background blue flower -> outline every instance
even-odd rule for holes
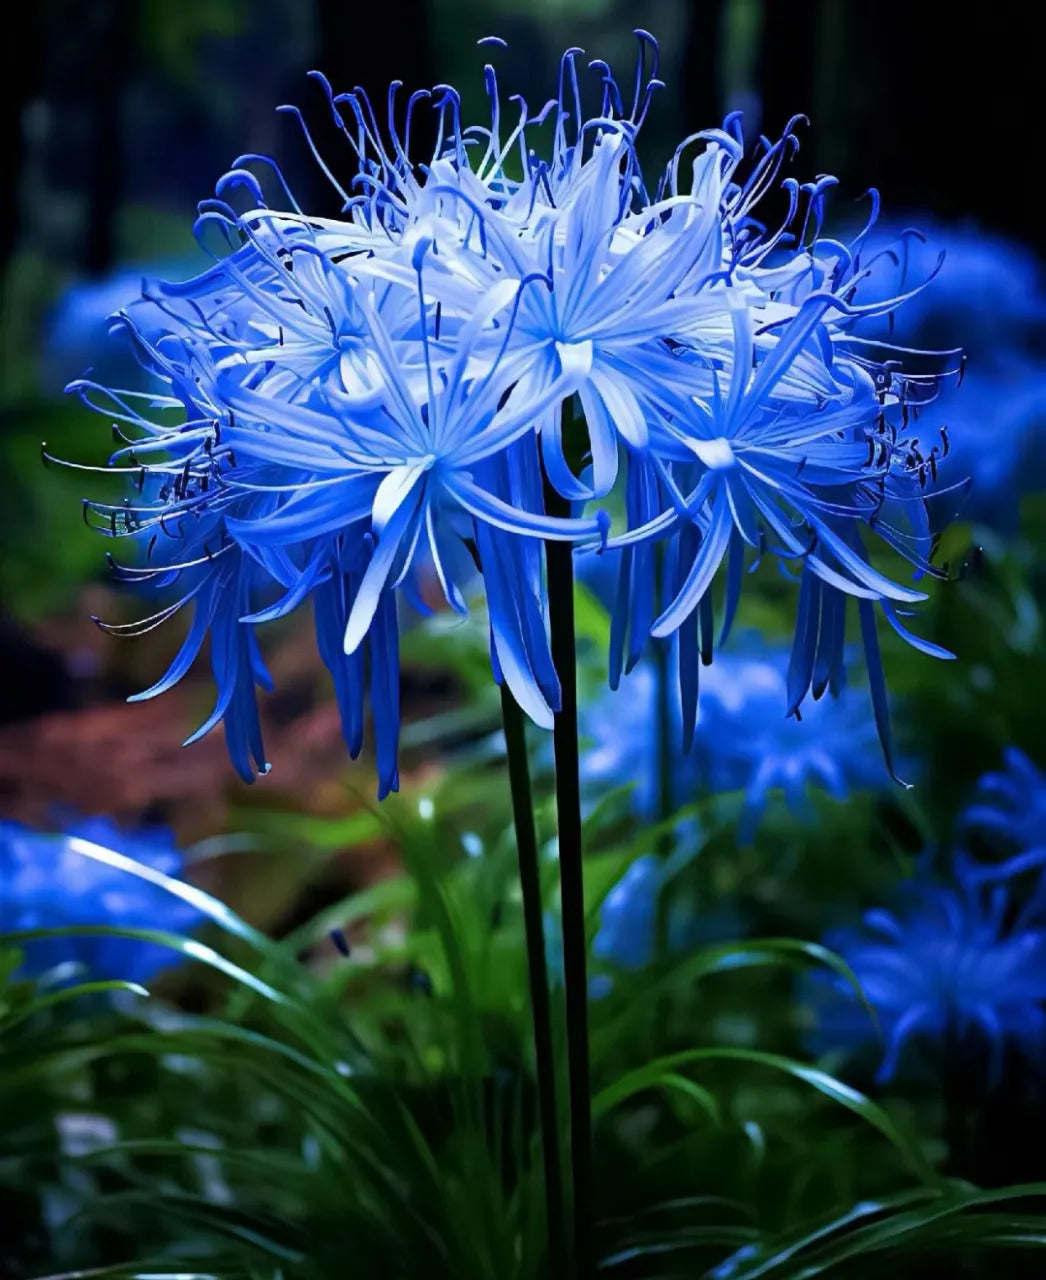
[[[671,708],[672,774],[675,804],[686,806],[709,792],[745,792],[745,814],[739,838],[747,842],[753,837],[771,795],[780,791],[794,813],[801,817],[810,815],[808,790],[813,786],[842,801],[854,790],[887,788],[891,783],[876,743],[876,731],[869,701],[864,689],[844,687],[838,696],[804,700],[800,719],[788,716],[787,653],[771,651],[768,657],[721,653],[710,667],[701,669],[697,727],[692,751],[685,755],[680,746],[680,717],[677,704]],[[636,812],[649,817],[655,812],[658,793],[658,724],[656,678],[653,666],[645,662],[624,678],[618,692],[605,692],[582,711],[582,734],[587,743],[581,759],[582,780],[592,787],[634,785],[632,796]]]
[[[1046,286],[1038,256],[1025,246],[968,226],[950,227],[919,218],[927,240],[902,235],[901,225],[877,228],[872,247],[894,243],[900,262],[884,258],[877,266],[885,289],[895,285],[898,269],[914,280],[924,279],[932,269],[939,249],[946,251],[943,266],[931,282],[905,305],[904,320],[913,345],[930,348],[962,346],[968,358],[968,371],[961,385],[943,385],[940,396],[919,417],[920,437],[932,442],[942,426],[947,428],[950,448],[949,475],[953,482],[967,475],[974,481],[961,513],[1000,527],[1012,523],[1016,508],[1007,495],[1043,489],[1046,483],[1043,445],[1046,441]],[[887,326],[876,320],[879,331],[885,334]]]
[[[963,816],[965,826],[1002,839],[1009,852],[1026,853],[1046,848],[1046,777],[1021,749],[1010,746],[1004,753],[1004,770],[987,773],[979,782],[976,799]]]
[[[1014,886],[988,882],[984,868],[959,855],[949,884],[934,882],[925,869],[904,886],[895,910],[876,908],[865,913],[861,926],[834,930],[824,941],[851,966],[879,1023],[882,1038],[850,985],[837,975],[817,975],[806,988],[818,1019],[817,1046],[883,1054],[876,1078],[883,1083],[920,1061],[936,1061],[945,1071],[954,1068],[957,1054],[979,1054],[989,1084],[999,1079],[1007,1047],[1039,1060],[1046,1047],[1046,920],[1043,916],[1041,886],[1021,908]]]
[[[180,877],[185,863],[170,831],[159,826],[124,832],[106,817],[91,817],[70,823],[61,834],[44,833],[11,821],[0,821],[0,935],[8,931],[88,925],[155,929],[186,935],[201,923],[203,916],[194,907],[153,884],[80,853],[70,842],[72,836],[120,853],[170,877]],[[143,982],[178,960],[177,952],[124,937],[72,936],[32,941],[24,945],[24,971],[41,975],[59,966],[77,965],[77,978],[94,980],[115,979]]]
[[[142,292],[143,278],[160,274],[177,278],[200,269],[197,258],[174,257],[123,266],[99,278],[79,279],[68,285],[59,295],[48,313],[41,345],[43,383],[46,391],[57,392],[89,367],[100,377],[116,379],[134,369],[134,362],[126,345],[109,341],[113,315]]]

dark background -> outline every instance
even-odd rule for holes
[[[661,40],[667,81],[650,129],[659,142],[718,121],[727,109],[743,106],[748,131],[777,131],[795,111],[809,114],[814,125],[803,145],[810,167],[838,174],[843,190],[858,195],[873,177],[889,206],[913,204],[947,217],[964,216],[1025,239],[1038,235],[1035,83],[1042,59],[1024,6],[1004,1],[968,9],[921,0],[661,0],[649,5],[606,0],[543,0],[535,4],[408,0],[362,7],[338,0],[47,0],[20,12],[17,35],[10,28],[3,43],[0,161],[6,188],[0,212],[0,257],[36,249],[57,269],[100,274],[127,256],[170,248],[168,217],[182,220],[237,153],[250,149],[282,151],[290,164],[290,124],[272,114],[278,100],[310,101],[304,71],[317,66],[339,87],[361,84],[380,98],[391,78],[415,86],[450,80],[466,91],[480,87],[476,37],[500,33],[510,44],[499,65],[536,102],[551,85],[558,53],[570,41],[628,71],[630,28],[643,24]]]

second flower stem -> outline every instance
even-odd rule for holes
[[[554,742],[568,1060],[573,1201],[572,1206],[574,1256],[579,1278],[587,1280],[594,1274],[590,1078],[588,1026],[587,944],[583,883],[579,766],[576,653],[572,548],[568,543],[547,542],[546,558],[552,657],[561,687],[561,707],[554,720]]]
[[[506,685],[501,686],[501,700],[513,810],[526,937],[544,1173],[549,1267],[549,1275],[557,1279],[565,1274],[565,1222],[555,1079],[555,1061],[539,863],[523,712]]]

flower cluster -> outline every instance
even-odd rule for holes
[[[0,821],[0,934],[24,930],[70,928],[69,936],[32,940],[23,945],[26,971],[39,975],[72,964],[83,978],[144,981],[174,962],[177,954],[158,945],[120,937],[75,934],[78,926],[156,929],[184,935],[199,926],[203,919],[198,910],[152,883],[82,853],[77,842],[87,842],[128,857],[171,878],[182,875],[183,858],[166,828],[148,828],[126,833],[105,817],[93,817],[69,823],[61,834],[40,832],[11,821]]]
[[[686,805],[708,792],[744,792],[745,815],[737,837],[744,843],[753,838],[771,795],[779,790],[797,817],[809,814],[809,789],[815,786],[840,801],[859,789],[879,790],[890,781],[875,746],[875,725],[864,693],[846,684],[836,690],[836,697],[816,696],[805,701],[799,718],[790,699],[788,654],[772,651],[765,653],[722,653],[702,677],[701,700],[690,754],[673,749],[670,761],[673,801]],[[605,695],[582,712],[582,729],[590,743],[581,760],[582,780],[592,783],[620,785],[634,782],[633,800],[639,812],[649,817],[655,812],[658,792],[658,744],[656,678],[652,666],[646,662],[623,680],[626,696]],[[679,734],[678,703],[671,706],[673,732]]]
[[[222,247],[209,271],[183,284],[150,283],[116,318],[159,388],[110,390],[86,379],[74,385],[87,402],[112,421],[137,494],[116,505],[87,504],[93,522],[140,553],[124,576],[174,592],[143,629],[190,605],[194,615],[185,644],[149,698],[181,678],[208,635],[219,700],[200,734],[223,721],[234,765],[246,780],[265,767],[255,690],[269,684],[254,632],[310,600],[321,657],[331,670],[350,752],[360,751],[368,686],[381,795],[396,787],[399,714],[397,599],[420,603],[422,578],[437,583],[451,610],[466,611],[465,588],[479,565],[490,619],[492,669],[536,723],[549,726],[561,696],[546,634],[545,540],[621,550],[610,659],[611,684],[639,661],[649,638],[677,637],[684,735],[696,719],[698,656],[709,662],[715,646],[712,585],[723,571],[719,632],[729,631],[747,566],[769,556],[800,583],[793,690],[796,701],[830,682],[843,663],[847,601],[855,598],[884,740],[887,708],[876,639],[876,610],[910,640],[898,612],[925,593],[872,565],[869,534],[924,574],[930,572],[931,532],[923,496],[943,448],[922,449],[908,432],[909,410],[931,399],[950,359],[906,352],[858,333],[867,318],[893,312],[911,292],[865,299],[864,231],[847,245],[821,233],[828,177],[804,184],[781,174],[797,149],[796,121],[746,159],[739,118],[685,139],[651,190],[640,171],[636,142],[658,81],[656,43],[642,31],[634,91],[623,92],[604,63],[595,62],[597,102],[586,114],[576,49],[563,55],[557,95],[536,114],[513,96],[510,120],[488,64],[489,126],[463,126],[457,92],[444,85],[376,109],[361,91],[337,94],[317,76],[351,159],[345,183],[307,141],[344,205],[340,219],[318,218],[299,208],[273,162],[242,156],[199,210],[199,239]],[[422,163],[410,157],[418,112],[431,111],[436,143]],[[787,198],[779,227],[758,222],[760,199],[778,186]]]

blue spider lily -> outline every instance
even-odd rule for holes
[[[1001,880],[1025,867],[985,868],[959,856],[951,884],[934,883],[925,872],[906,885],[896,910],[877,909],[866,912],[862,927],[837,930],[824,939],[852,967],[879,1022],[882,1039],[851,988],[838,976],[820,978],[809,989],[819,1020],[818,1040],[821,1045],[858,1051],[879,1047],[884,1051],[876,1079],[884,1083],[920,1060],[936,1060],[946,1071],[957,1052],[979,1054],[988,1083],[999,1081],[1007,1049],[1040,1061],[1046,1046],[1046,924],[1042,916],[1042,887],[1023,905]]]
[[[750,561],[770,553],[802,584],[788,709],[836,682],[844,658],[846,599],[857,598],[879,729],[889,754],[885,692],[875,635],[875,609],[914,645],[899,612],[925,594],[874,565],[863,539],[879,539],[923,576],[934,573],[923,489],[935,477],[939,450],[920,450],[907,433],[907,406],[927,403],[952,364],[861,336],[860,324],[899,307],[917,288],[867,301],[866,229],[847,246],[820,234],[829,178],[802,186],[780,174],[796,150],[795,121],[748,166],[738,119],[685,140],[650,196],[636,156],[637,139],[658,81],[656,41],[639,31],[640,55],[631,96],[599,61],[600,111],[584,118],[575,49],[563,55],[557,95],[533,115],[520,98],[504,111],[494,67],[485,67],[490,126],[464,126],[457,93],[446,85],[411,96],[399,130],[393,88],[384,114],[360,91],[340,95],[317,76],[352,161],[344,182],[319,153],[299,112],[307,145],[344,204],[340,219],[314,219],[299,207],[274,162],[243,155],[200,208],[197,237],[218,250],[213,267],[185,284],[150,283],[120,317],[141,364],[163,388],[107,392],[87,381],[77,389],[124,434],[113,461],[135,476],[140,498],[115,507],[88,504],[100,527],[146,551],[128,577],[180,592],[170,610],[194,602],[191,641],[158,687],[169,687],[209,632],[220,697],[205,730],[224,718],[235,764],[245,778],[264,766],[253,690],[265,685],[254,630],[311,601],[322,658],[332,670],[350,753],[361,749],[365,680],[378,744],[380,794],[397,786],[399,600],[418,602],[424,579],[436,581],[450,609],[464,613],[466,581],[479,565],[490,621],[492,670],[539,725],[550,726],[561,696],[548,645],[543,541],[621,549],[609,655],[611,685],[640,662],[649,639],[679,635],[683,742],[694,736],[698,661],[713,657],[711,584],[725,568],[724,638]],[[411,122],[422,108],[435,113],[436,148],[421,164],[410,157]],[[760,198],[780,182],[788,196],[788,217],[772,232],[755,221]],[[600,502],[621,495],[626,527],[614,531]],[[659,600],[657,542],[665,543]]]
[[[1023,855],[1035,855],[1046,850],[1046,777],[1022,750],[1010,746],[1004,753],[1005,770],[988,773],[979,780],[975,802],[962,815],[965,826],[997,839],[1005,846]]]

